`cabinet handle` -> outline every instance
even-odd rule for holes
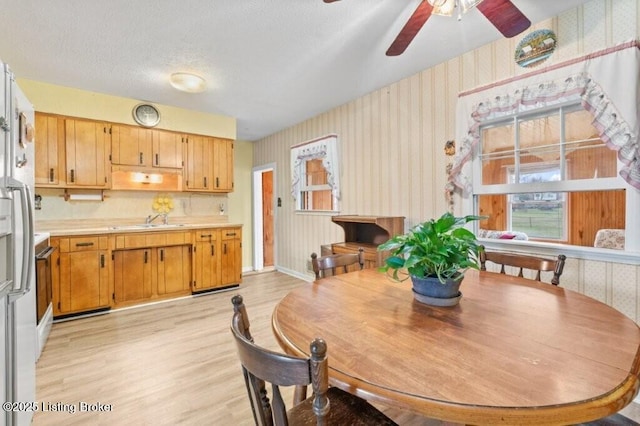
[[[70,172],[70,180],[73,184],[75,181],[75,173],[74,169],[71,169]]]
[[[204,188],[207,188],[207,177],[204,177],[203,180],[204,184]]]
[[[160,261],[164,261],[164,251],[162,248],[160,251]]]
[[[49,175],[49,182],[53,183],[54,181],[54,169],[52,168],[50,168]]]
[[[145,264],[148,263],[148,251],[145,250],[144,253],[144,262]]]
[[[75,243],[76,247],[86,247],[93,246],[94,243],[92,242],[83,242],[81,243]]]
[[[159,156],[156,152],[155,157],[155,165],[158,166],[159,162]]]
[[[201,238],[211,238],[212,234],[201,234]]]
[[[143,154],[141,151],[139,154],[139,164],[143,164]]]
[[[215,254],[215,252],[214,245],[211,245],[211,256],[214,256]]]
[[[219,179],[220,178],[216,177],[216,188],[219,188]]]
[[[223,245],[223,254],[225,254],[226,256],[227,252],[227,246],[225,242]]]
[[[226,233],[226,236],[236,236],[236,233],[234,232],[230,233]]]
[[[105,258],[104,254],[101,254],[100,257],[100,267],[103,268],[105,267]]]

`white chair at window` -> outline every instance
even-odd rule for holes
[[[599,229],[596,234],[594,243],[594,247],[620,250],[624,250],[625,242],[625,229]]]

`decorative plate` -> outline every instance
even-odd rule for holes
[[[533,31],[522,39],[516,48],[514,58],[517,64],[526,68],[538,66],[546,60],[554,52],[557,42],[556,34],[552,31],[547,29]]]

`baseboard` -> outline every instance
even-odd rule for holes
[[[300,272],[286,268],[280,267],[276,267],[277,272],[278,271],[294,277],[298,278],[307,282],[312,282],[314,281],[314,277],[310,275],[305,274],[301,274]]]

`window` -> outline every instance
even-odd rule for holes
[[[339,180],[339,169],[336,134],[323,137],[291,147],[292,186],[292,195],[296,202],[296,211],[338,211],[338,203],[340,195]]]
[[[480,126],[480,136],[474,166],[474,200],[478,213],[490,217],[479,224],[481,229],[517,231],[526,234],[528,239],[548,241],[585,246],[593,246],[597,230],[625,227],[624,181],[617,177],[618,167],[616,153],[605,145],[592,123],[593,117],[576,101],[540,111],[517,114],[487,122]]]

